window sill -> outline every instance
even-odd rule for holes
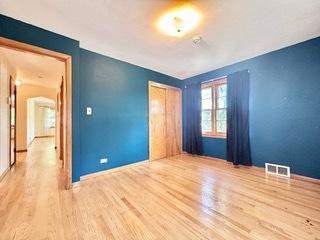
[[[202,134],[202,137],[211,138],[213,138],[226,139],[226,135],[218,135],[206,134]]]

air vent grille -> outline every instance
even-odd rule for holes
[[[265,169],[266,173],[281,176],[290,177],[290,167],[286,166],[278,165],[277,164],[265,163]]]
[[[277,172],[277,167],[273,165],[268,164],[267,167],[266,165],[267,171],[268,173],[272,173],[276,174]]]

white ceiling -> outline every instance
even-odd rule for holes
[[[7,59],[16,70],[17,74],[17,79],[21,80],[22,84],[28,84],[37,85],[45,87],[58,89],[60,85],[63,74],[64,76],[65,66],[63,62],[50,57],[40,55],[32,53],[18,51],[2,47],[0,47],[0,54],[4,54]]]
[[[155,26],[156,19],[162,11],[180,1],[166,0],[97,0],[93,1],[77,0],[1,0],[0,5],[1,13],[64,35],[79,40],[81,47],[93,51],[173,76],[182,79],[259,55],[316,37],[320,36],[320,0],[314,0],[214,0],[192,1],[202,12],[204,17],[200,26],[182,39],[166,36],[158,32]],[[195,34],[201,35],[205,40],[198,45],[193,44],[191,40]]]

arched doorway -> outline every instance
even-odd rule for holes
[[[29,146],[35,138],[52,137],[56,138],[56,127],[57,129],[56,122],[56,104],[54,100],[41,96],[37,97],[28,98],[27,101],[27,146]],[[55,138],[55,148],[57,141]]]

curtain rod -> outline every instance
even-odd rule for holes
[[[201,84],[210,82],[221,79],[226,78],[227,78],[226,74],[225,76],[223,76],[212,79],[201,82],[199,83]],[[186,88],[187,88],[188,84],[187,84],[183,87]]]
[[[220,79],[227,78],[227,75],[223,75],[225,76],[222,76],[212,79],[201,82],[199,83],[201,84],[215,81]],[[250,73],[249,69],[244,70],[242,71],[248,71],[248,73]],[[187,84],[183,87],[187,88]]]

